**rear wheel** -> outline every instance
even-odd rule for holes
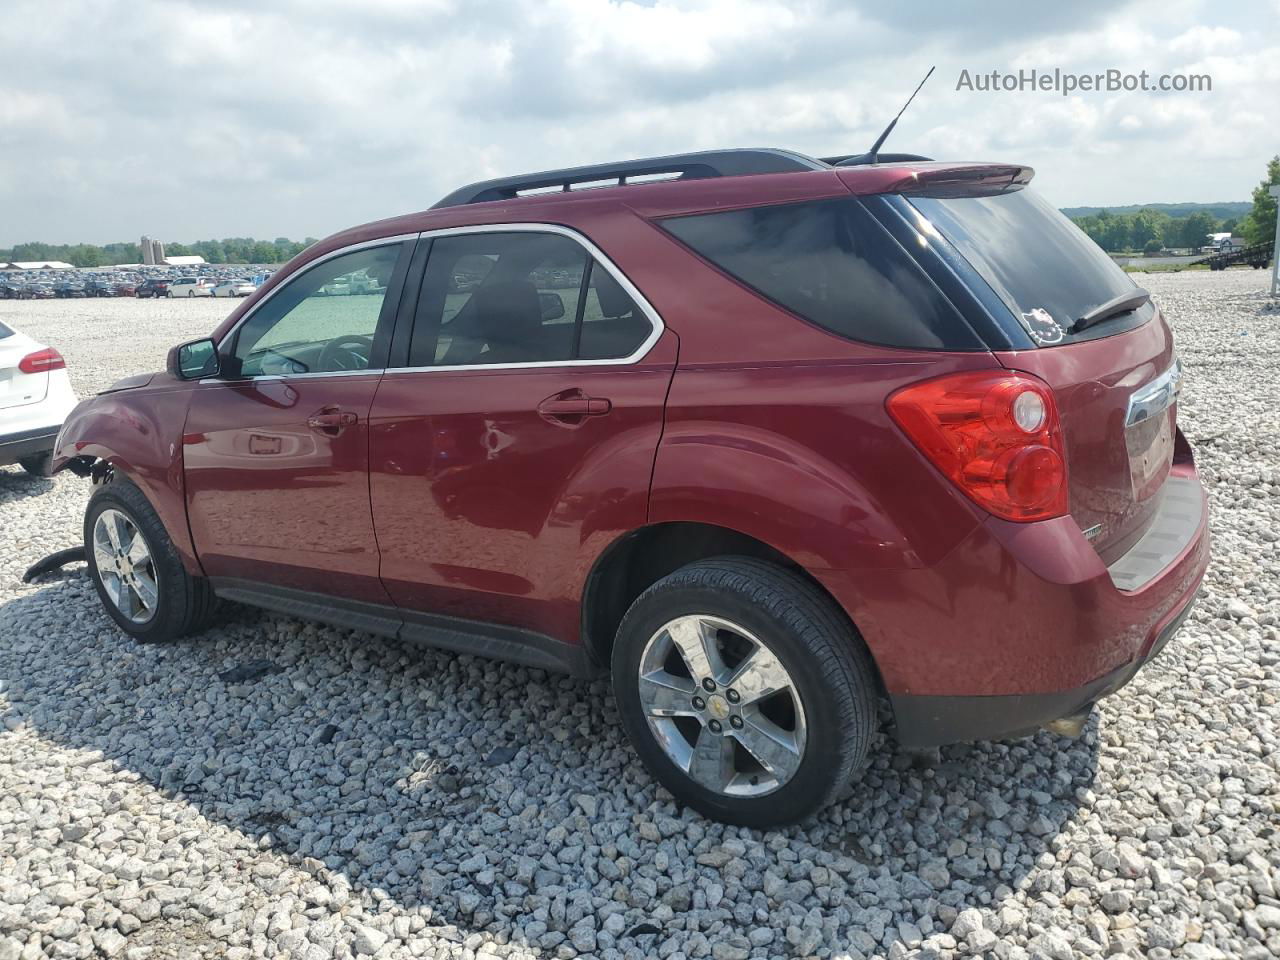
[[[760,560],[728,557],[694,563],[655,583],[635,601],[620,626],[612,660],[613,683],[624,726],[646,766],[678,799],[713,819],[760,828],[802,820],[825,805],[847,784],[864,759],[875,732],[876,691],[873,667],[856,631],[832,601],[800,576]]]
[[[19,464],[27,474],[38,477],[49,477],[52,457],[52,452],[47,452],[20,459]]]
[[[140,490],[126,480],[117,479],[98,488],[90,498],[84,521],[85,552],[90,573],[106,613],[126,632],[142,642],[162,642],[204,629],[212,618],[217,601],[206,579],[189,575],[157,514]]]

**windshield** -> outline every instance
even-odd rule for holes
[[[973,266],[1011,310],[1038,345],[1048,346],[1109,336],[1140,326],[1154,316],[1155,308],[1151,303],[1094,324],[1076,333],[1069,332],[1073,323],[1101,304],[1135,291],[1135,283],[1085,234],[1033,190],[1027,189],[993,196],[945,199],[914,197],[909,201]]]

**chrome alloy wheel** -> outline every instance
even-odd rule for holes
[[[648,640],[640,660],[638,683],[640,699],[650,730],[671,761],[699,785],[723,795],[746,797],[765,795],[785,784],[796,772],[804,756],[807,728],[799,691],[777,657],[763,642],[741,626],[716,616],[686,615],[668,622]]]
[[[108,508],[96,518],[93,530],[93,551],[98,574],[106,593],[118,610],[134,623],[145,623],[154,616],[158,600],[158,586],[154,562],[146,540],[131,519],[121,511]]]

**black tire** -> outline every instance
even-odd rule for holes
[[[52,458],[52,451],[19,459],[19,464],[26,473],[32,476],[44,478],[49,477]]]
[[[87,507],[84,524],[85,553],[89,572],[105,611],[122,630],[144,643],[171,641],[203,629],[210,623],[215,613],[217,601],[207,580],[187,572],[165,528],[144,494],[126,479],[118,476],[94,490]],[[93,543],[94,524],[101,513],[109,508],[123,513],[143,537],[150,551],[157,590],[157,601],[151,617],[144,623],[133,622],[117,607],[108,594],[98,570]]]
[[[712,819],[759,829],[803,820],[829,803],[852,779],[861,766],[877,730],[877,686],[874,666],[855,628],[832,601],[809,581],[772,563],[744,557],[723,557],[689,564],[650,586],[631,606],[620,625],[612,656],[613,685],[623,724],[639,756],[653,775],[680,801]],[[649,640],[674,618],[691,614],[711,615],[741,625],[763,641],[790,676],[806,716],[807,742],[796,773],[770,793],[751,797],[730,796],[700,785],[672,760],[653,734],[641,703],[638,679],[643,651]]]

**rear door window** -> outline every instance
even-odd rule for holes
[[[496,232],[437,237],[433,241],[415,313],[408,365],[414,367],[524,365],[627,358],[637,351],[653,331],[653,326],[615,278],[574,239],[554,232]]]
[[[1092,240],[1033,190],[1024,190],[991,196],[944,199],[921,197],[909,198],[915,209],[963,255],[1006,304],[1040,346],[1049,346],[1108,336],[1142,325],[1155,314],[1151,303],[1070,334],[1070,325],[1095,307],[1134,290],[1136,285]]]
[[[660,221],[665,229],[712,264],[794,314],[846,339],[902,348],[964,350],[984,349],[984,345],[933,281],[854,197],[676,217]]]
[[[609,271],[597,262],[592,262],[586,292],[577,355],[579,359],[601,360],[624,358],[636,351],[651,333],[652,325],[636,303]]]

